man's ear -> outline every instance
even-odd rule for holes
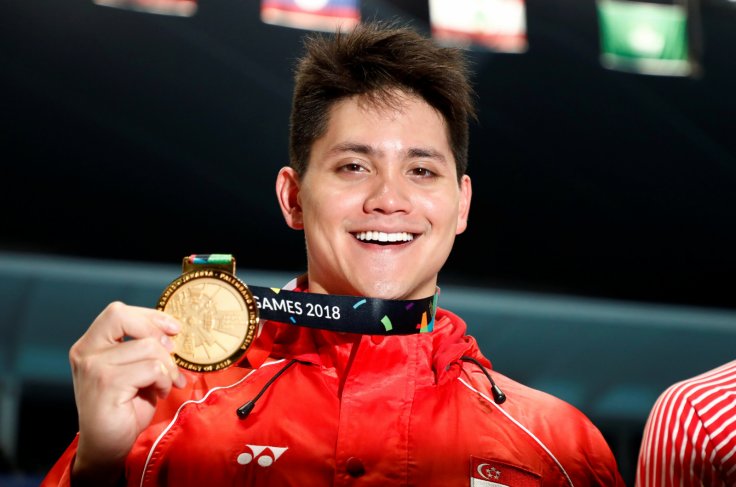
[[[293,229],[299,230],[303,229],[303,217],[302,210],[299,199],[299,192],[300,188],[298,175],[294,169],[290,167],[283,167],[279,172],[276,181],[276,194],[283,215],[288,226]]]
[[[468,175],[463,175],[460,182],[460,193],[458,217],[456,231],[456,235],[463,233],[467,227],[468,220],[472,195],[472,186],[470,178]]]

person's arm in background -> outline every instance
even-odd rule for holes
[[[663,392],[653,407],[646,424],[640,449],[636,480],[636,487],[650,487],[666,485],[687,486],[736,486],[736,361],[727,366],[672,385]]]

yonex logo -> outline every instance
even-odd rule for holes
[[[249,464],[255,460],[258,465],[262,467],[269,467],[289,448],[285,447],[279,447],[255,445],[246,445],[248,451],[239,454],[236,461],[243,466]]]

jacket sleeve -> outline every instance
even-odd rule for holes
[[[551,468],[564,479],[560,485],[580,487],[626,487],[614,455],[607,441],[596,425],[578,408],[562,399],[540,390],[534,389],[512,380],[498,372],[494,372],[494,381],[507,394],[508,400],[498,407],[519,429],[519,441],[525,440],[531,445],[535,445],[536,455],[546,459],[544,468]]]
[[[555,417],[554,425],[549,425],[552,430],[548,440],[552,448],[557,451],[558,458],[570,477],[571,485],[590,486],[626,487],[614,454],[604,436],[595,424],[579,410],[572,405],[558,402],[559,408]]]
[[[586,418],[581,428],[586,430],[586,437],[580,441],[588,447],[581,445],[581,453],[584,452],[584,460],[587,464],[578,469],[575,469],[576,473],[581,474],[583,478],[573,479],[574,485],[608,486],[615,487],[627,487],[620,473],[617,462],[606,440],[597,428]]]
[[[213,387],[224,384],[229,384],[241,378],[251,369],[236,367],[231,367],[222,371],[211,373],[207,375],[195,374],[183,371],[187,378],[187,386],[180,389],[172,389],[166,399],[159,400],[154,416],[150,424],[139,437],[145,439],[157,436],[163,426],[165,426],[176,413],[183,401],[199,399],[205,395],[207,391]],[[58,486],[71,487],[71,470],[77,451],[79,433],[48,472],[39,487],[49,487]]]
[[[47,473],[40,485],[40,487],[50,487],[59,486],[70,487],[71,483],[71,468],[75,458],[77,450],[78,436],[77,435],[61,456]]]

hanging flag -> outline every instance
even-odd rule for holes
[[[261,0],[261,19],[264,23],[302,29],[333,32],[339,29],[347,31],[355,27],[360,21],[359,0]]]
[[[472,46],[476,46],[498,52],[519,53],[527,50],[526,21],[526,10],[524,0],[429,0],[429,9],[432,37],[442,44],[468,48]]]
[[[193,16],[197,10],[197,0],[91,0],[97,5],[156,14],[168,15],[186,17]]]
[[[642,2],[623,0],[597,0],[597,6],[600,30],[601,54],[601,64],[609,69],[656,75],[687,76],[693,74],[695,64],[692,60],[688,45],[688,21],[687,8],[683,5]]]

